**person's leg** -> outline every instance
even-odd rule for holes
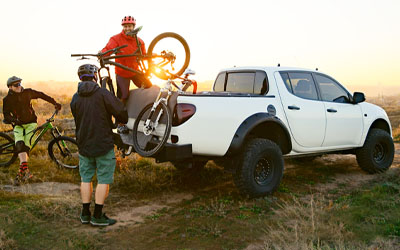
[[[113,177],[115,169],[116,161],[115,156],[114,149],[111,149],[108,153],[102,156],[96,158],[97,175],[98,183],[95,193],[95,208],[92,220],[91,219],[91,224],[95,226],[105,226],[114,224],[117,221],[107,217],[102,211],[103,206],[106,199],[109,193],[109,186],[113,181]]]
[[[116,75],[117,87],[117,96],[121,101],[125,106],[129,95],[130,80],[131,79],[122,77],[123,76]],[[125,124],[119,123],[117,127],[117,132],[121,134],[125,134],[129,133],[129,129],[127,128]]]
[[[81,196],[82,202],[83,204],[88,203],[90,204],[91,200],[91,196],[93,192],[93,187],[92,182],[86,183],[88,182],[81,182]]]
[[[108,196],[109,192],[109,184],[101,184],[99,183],[96,188],[95,197],[95,203],[100,205],[104,205],[105,200]]]
[[[20,161],[20,165],[22,162],[28,162],[29,157],[28,156],[27,152],[22,152],[18,154],[18,155]]]
[[[143,87],[144,88],[150,88],[152,85],[151,81],[146,77],[141,75],[134,75],[131,79],[134,84],[139,88]]]
[[[21,142],[20,146],[21,148],[18,155],[20,160],[20,170],[22,167],[22,169],[24,173],[24,178],[27,179],[32,178],[33,176],[30,172],[28,166],[29,152],[31,148],[32,137],[37,126],[37,123],[28,123],[30,124],[26,124],[22,125],[23,129],[22,135],[23,137],[23,145]]]
[[[116,74],[117,88],[117,97],[125,104],[128,98],[129,94],[130,81],[132,81],[128,78],[125,78],[121,76],[117,75]]]
[[[91,197],[93,192],[93,188],[92,183],[91,181],[95,173],[96,165],[95,167],[95,162],[94,158],[88,157],[83,156],[79,154],[79,171],[81,178],[81,189],[82,209],[80,219],[83,224],[88,224],[90,221],[91,216],[90,209]]]

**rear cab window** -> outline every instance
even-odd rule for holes
[[[231,72],[222,72],[218,75],[214,84],[214,91],[217,92],[247,93],[252,94],[256,94],[263,95],[268,92],[268,81],[267,74],[263,71],[237,71]]]

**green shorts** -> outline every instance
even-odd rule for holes
[[[94,175],[97,171],[97,176],[98,184],[109,184],[113,183],[113,177],[115,169],[116,164],[116,160],[115,156],[114,149],[109,151],[109,152],[102,156],[96,157],[86,157],[80,154],[79,155],[79,170],[82,182],[89,183],[91,182]]]
[[[26,146],[30,148],[31,148],[31,138],[33,135],[33,130],[36,129],[37,125],[37,123],[28,123],[30,124],[16,125],[14,128],[14,135],[15,143],[17,143],[19,141],[23,141]]]

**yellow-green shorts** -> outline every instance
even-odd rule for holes
[[[26,146],[30,148],[31,148],[31,138],[33,135],[33,130],[36,129],[37,125],[37,123],[28,123],[30,124],[16,125],[14,128],[14,139],[16,144],[19,141],[23,141]]]

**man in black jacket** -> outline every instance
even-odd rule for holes
[[[112,115],[118,121],[124,123],[128,122],[128,114],[122,102],[120,101],[108,91],[97,84],[97,74],[98,68],[94,65],[86,64],[79,67],[78,71],[78,75],[81,81],[78,85],[78,91],[74,95],[70,104],[72,113],[76,124],[76,134],[79,151],[79,169],[81,177],[81,193],[83,208],[80,217],[82,223],[86,224],[90,223],[95,226],[105,226],[114,224],[117,221],[107,217],[102,211],[103,206],[109,190],[109,184],[113,183],[113,178],[116,162],[114,151],[113,129]],[[91,216],[90,210],[91,196],[93,188],[92,183],[92,179],[95,173],[97,173],[98,184],[96,188],[95,197],[95,207],[93,216]]]
[[[54,105],[57,110],[61,110],[61,105],[58,103],[51,97],[41,92],[28,88],[29,89],[24,89],[21,84],[22,79],[15,76],[13,76],[8,79],[7,84],[9,91],[3,100],[3,107],[4,121],[13,125],[14,129],[14,136],[16,145],[15,148],[18,154],[20,161],[20,167],[16,179],[16,184],[33,177],[28,168],[28,156],[31,146],[31,140],[32,134],[37,125],[37,119],[30,100],[40,98]]]

